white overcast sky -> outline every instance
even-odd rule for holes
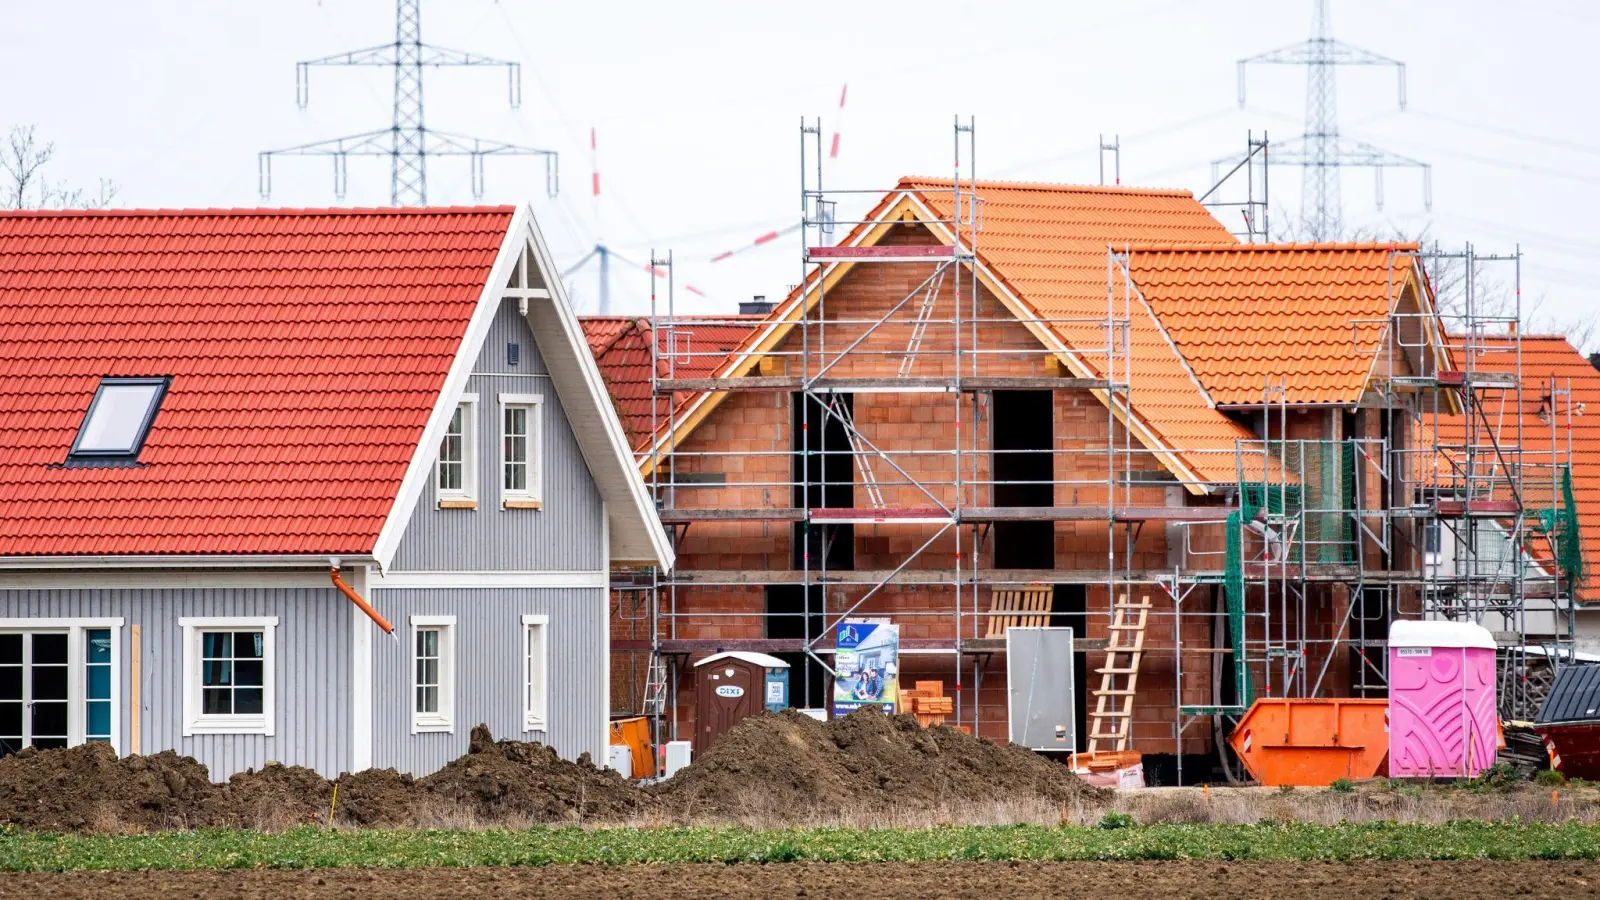
[[[523,62],[523,107],[510,111],[501,70],[429,70],[425,106],[429,127],[552,148],[562,154],[562,193],[546,200],[542,166],[533,160],[491,160],[486,202],[531,202],[562,265],[573,263],[600,237],[635,261],[672,249],[681,279],[710,295],[705,301],[679,290],[680,310],[723,311],[754,294],[779,295],[802,272],[795,239],[712,265],[709,257],[797,219],[799,118],[818,115],[831,133],[841,86],[849,84],[841,157],[825,171],[831,187],[889,188],[900,175],[949,173],[953,114],[976,116],[979,177],[1095,183],[1098,134],[1121,134],[1124,183],[1205,190],[1213,159],[1242,149],[1248,128],[1286,139],[1301,134],[1305,70],[1280,66],[1251,70],[1248,107],[1236,104],[1235,60],[1307,37],[1310,0],[1127,0],[1121,3],[924,0],[917,2],[537,2],[529,0],[423,0],[424,40]],[[0,0],[8,39],[0,63],[0,127],[30,123],[58,146],[50,178],[90,186],[103,176],[119,183],[121,207],[258,206],[257,151],[389,126],[391,74],[383,70],[316,69],[307,111],[295,106],[295,61],[393,40],[393,0],[48,0]],[[1408,63],[1409,110],[1397,109],[1394,73],[1386,69],[1342,68],[1338,83],[1342,133],[1433,164],[1434,209],[1424,210],[1420,176],[1400,169],[1385,177],[1386,209],[1377,211],[1371,175],[1351,169],[1343,177],[1345,221],[1371,230],[1427,228],[1448,245],[1472,240],[1482,252],[1525,250],[1524,295],[1546,321],[1592,316],[1600,309],[1600,116],[1591,90],[1600,6],[1579,0],[1332,0],[1336,37]],[[275,163],[271,205],[335,206],[327,161],[286,158]],[[388,203],[388,160],[351,160],[348,206]],[[472,203],[465,160],[439,159],[430,166],[430,203]],[[649,276],[619,263],[612,273],[617,311],[647,312]],[[1298,171],[1273,170],[1274,215],[1298,214]],[[589,193],[588,128],[598,128],[603,192],[598,211]],[[596,283],[590,273],[570,280],[581,311],[594,311]]]

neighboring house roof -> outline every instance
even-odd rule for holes
[[[530,214],[512,207],[371,210],[162,210],[0,213],[0,461],[0,556],[18,564],[46,558],[133,558],[146,562],[217,557],[365,556],[385,565],[430,472],[437,444],[519,260],[553,271]],[[649,502],[559,285],[529,301],[528,317],[569,417],[592,414],[600,426],[574,429],[613,517],[612,548],[671,561],[664,534]],[[63,465],[98,385],[106,375],[172,379],[135,466],[79,467]]]
[[[1234,441],[1254,439],[1250,431],[1215,409],[1152,312],[1135,291],[1121,291],[1108,301],[1108,247],[1155,244],[1208,246],[1234,239],[1188,192],[1139,189],[979,181],[975,190],[983,202],[982,229],[977,242],[978,269],[986,284],[1023,320],[1079,320],[1024,323],[1083,377],[1107,377],[1106,328],[1089,320],[1128,317],[1128,354],[1118,354],[1109,377],[1130,382],[1131,414],[1118,399],[1097,391],[1103,402],[1114,403],[1141,442],[1195,490],[1202,489],[1193,482],[1235,483]],[[953,218],[954,199],[949,180],[906,178],[840,243],[864,246],[875,244],[901,214],[910,211],[921,221]],[[730,376],[747,372],[760,354],[780,341],[800,316],[802,305],[816,302],[815,273],[770,314],[716,374]],[[723,396],[714,392],[687,403],[676,439],[681,440]],[[842,260],[823,267],[823,278],[836,280],[856,264]],[[936,224],[929,227],[945,244],[954,240],[947,228]],[[663,428],[657,443],[668,440]]]
[[[1425,281],[1416,270],[1415,244],[1229,244],[1202,248],[1133,248],[1129,264],[1133,280],[1214,402],[1220,405],[1262,405],[1266,383],[1284,384],[1284,397],[1274,403],[1354,405],[1360,398],[1379,360],[1391,312],[1395,311],[1408,284],[1415,284],[1415,296],[1425,296]]]
[[[1561,335],[1522,335],[1519,342],[1504,336],[1477,337],[1469,344],[1463,337],[1454,334],[1451,338],[1464,369],[1468,352],[1475,371],[1514,373],[1517,369],[1517,348],[1520,344],[1522,392],[1521,417],[1511,408],[1513,394],[1509,391],[1488,391],[1481,403],[1485,418],[1496,430],[1499,445],[1515,445],[1519,439],[1530,482],[1522,504],[1529,509],[1551,508],[1555,503],[1549,478],[1544,473],[1554,457],[1558,464],[1569,459],[1587,577],[1579,587],[1579,600],[1600,603],[1600,580],[1594,575],[1600,549],[1600,372]],[[1460,443],[1465,435],[1460,417],[1442,417],[1437,428],[1442,441]],[[1547,557],[1548,544],[1532,541],[1535,554]],[[1506,397],[1503,409],[1499,397]],[[1570,388],[1570,396],[1561,395]]]
[[[647,447],[652,430],[668,421],[664,394],[652,411],[651,341],[654,336],[649,317],[607,316],[581,316],[580,323],[631,445],[636,451]],[[680,346],[669,354],[664,331],[661,335],[662,344],[656,355],[656,377],[688,378],[710,376],[726,359],[727,354],[737,348],[763,316],[676,316],[672,330]],[[679,409],[697,395],[679,394]]]

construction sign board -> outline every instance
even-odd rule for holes
[[[899,631],[898,625],[885,622],[847,619],[836,625],[835,672],[832,712],[834,717],[843,716],[864,705],[877,705],[886,714],[894,714],[898,707],[898,665]]]

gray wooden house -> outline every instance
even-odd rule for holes
[[[620,425],[529,211],[503,207],[384,210],[254,210],[21,212],[0,214],[0,699],[0,754],[106,740],[123,754],[176,750],[200,759],[217,779],[271,761],[309,766],[327,775],[379,766],[425,775],[465,751],[470,727],[486,722],[497,736],[548,742],[565,756],[604,755],[608,708],[607,568],[615,561],[670,567],[673,553],[636,471]]]

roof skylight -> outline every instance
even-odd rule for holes
[[[69,454],[71,459],[133,459],[138,456],[164,395],[168,382],[166,378],[104,378],[100,383]]]

